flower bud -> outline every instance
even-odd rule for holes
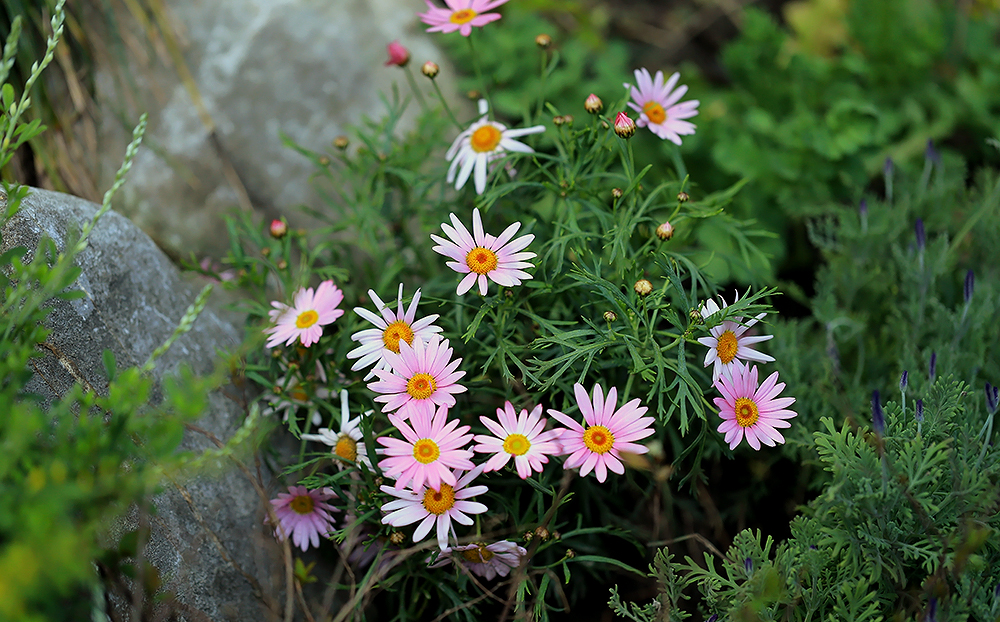
[[[990,415],[992,415],[996,413],[1000,404],[1000,388],[993,386],[987,381],[985,388],[987,408]]]
[[[276,239],[282,239],[287,233],[287,225],[282,219],[274,219],[270,224],[269,232],[272,237]]]
[[[885,423],[884,412],[880,402],[879,390],[874,390],[872,394],[871,404],[872,412],[872,423],[873,429],[878,436],[883,436],[885,431]]]
[[[544,541],[548,540],[550,536],[549,531],[543,526],[538,526],[534,531],[535,536],[539,538]]]
[[[530,542],[534,536],[534,534],[532,531],[528,531],[523,534],[522,539],[526,542]]]
[[[280,270],[284,270],[288,268],[288,264],[286,260],[285,259],[281,259],[277,264],[277,268]]]
[[[752,558],[748,557],[747,556],[744,563],[745,569],[748,573],[752,573],[753,571],[753,567],[754,567]]]
[[[903,369],[901,376],[899,384],[901,391],[905,392],[908,384],[908,371]]]
[[[566,558],[567,558],[571,559],[576,557],[576,552],[572,549],[567,549],[565,553]]]
[[[435,63],[431,61],[428,61],[423,64],[421,68],[421,72],[428,78],[433,79],[438,75],[439,71],[439,66]]]
[[[403,544],[405,540],[405,536],[403,532],[398,531],[394,531],[390,536],[389,540],[393,544],[398,546]]]
[[[925,151],[925,157],[931,164],[935,165],[939,165],[941,162],[941,158],[939,153],[934,146],[933,139],[928,139],[927,144]]]
[[[690,198],[689,194],[683,191],[682,191],[678,193],[677,197],[677,201],[680,203],[684,203],[690,200]]]
[[[863,217],[867,217],[868,213],[868,207],[867,200],[863,198],[859,204],[859,214]]]
[[[261,255],[266,258],[270,256],[271,252],[271,248],[269,247],[265,247],[261,249]]]
[[[915,224],[915,234],[918,250],[923,251],[926,245],[926,237],[923,219],[917,218]]]
[[[622,198],[623,194],[623,191],[619,188],[613,188],[611,192],[613,199],[618,199]]]
[[[389,59],[385,63],[386,66],[393,65],[404,67],[410,62],[410,54],[407,48],[400,44],[398,40],[395,40],[387,45],[387,51],[389,55]]]
[[[603,109],[603,102],[596,94],[592,93],[585,99],[584,107],[587,112],[593,114],[599,114]]]
[[[971,269],[967,271],[964,283],[964,300],[966,305],[970,304],[974,291],[974,273]]]
[[[614,311],[608,310],[603,313],[603,318],[609,323],[613,322],[617,320],[617,315]]]
[[[563,119],[564,123],[568,125],[572,125],[574,118],[572,115],[566,114],[568,115],[563,115]]]
[[[561,126],[565,124],[565,120],[564,116],[560,115],[556,115],[558,116],[553,117],[553,124],[557,126]]]
[[[349,146],[350,142],[347,136],[339,135],[334,139],[333,144],[335,147],[341,150],[345,150]]]
[[[634,135],[636,128],[635,122],[624,112],[619,112],[616,117],[614,125],[614,130],[617,135],[623,139],[627,139]]]
[[[924,417],[924,404],[922,399],[916,400],[915,416],[918,423],[923,421]]]
[[[932,351],[929,364],[929,378],[932,383],[935,379],[936,375],[936,366],[937,358],[936,351]]]
[[[639,296],[644,297],[651,293],[653,288],[651,282],[645,279],[641,279],[636,281],[634,285],[634,290]]]
[[[482,98],[482,95],[480,91],[474,89],[467,91],[466,96],[471,100],[478,100]]]
[[[536,36],[535,41],[536,44],[539,48],[546,49],[550,47],[552,43],[552,38],[547,34],[542,33]]]
[[[662,240],[666,241],[672,238],[674,233],[674,229],[672,225],[668,222],[663,222],[657,227],[656,231],[656,235]]]

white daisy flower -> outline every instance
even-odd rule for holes
[[[758,352],[750,347],[753,344],[772,339],[773,335],[745,336],[745,333],[767,314],[762,313],[743,324],[743,316],[733,317],[710,329],[711,336],[698,338],[698,342],[709,348],[704,361],[706,367],[714,363],[713,374],[713,385],[717,382],[723,372],[730,376],[737,361],[774,362],[774,357]],[[721,308],[710,298],[700,310],[702,317],[706,319],[729,305],[723,299]]]
[[[355,313],[373,324],[376,328],[362,330],[352,335],[351,339],[359,342],[360,346],[349,352],[346,357],[359,359],[351,366],[352,372],[374,365],[365,377],[366,381],[374,377],[376,369],[390,369],[385,359],[385,352],[400,353],[400,340],[412,345],[415,337],[426,343],[443,330],[432,323],[440,316],[436,314],[416,320],[415,315],[421,294],[418,288],[404,314],[403,305],[403,284],[399,284],[397,301],[397,311],[393,312],[377,295],[373,290],[368,290],[369,297],[375,302],[379,315],[360,307],[354,308]]]
[[[446,154],[446,158],[451,162],[446,179],[448,183],[455,182],[456,189],[461,189],[473,174],[476,193],[481,195],[485,190],[488,164],[508,151],[526,153],[533,153],[534,149],[514,139],[515,138],[545,131],[545,126],[541,125],[520,129],[508,129],[503,124],[487,119],[488,103],[482,99],[477,103],[482,117],[457,137]]]
[[[317,434],[303,434],[302,439],[324,443],[331,447],[331,453],[339,458],[336,462],[339,469],[343,469],[346,464],[354,464],[361,465],[371,470],[371,465],[360,427],[361,418],[372,414],[373,411],[367,411],[358,417],[351,419],[348,404],[348,394],[346,390],[341,390],[340,394],[341,408],[341,420],[338,432],[328,428],[320,428]]]

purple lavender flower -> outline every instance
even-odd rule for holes
[[[925,248],[926,244],[926,237],[924,224],[922,219],[918,218],[915,223],[915,232],[918,250],[922,252]]]
[[[747,572],[748,573],[752,573],[753,571],[753,562],[752,558],[748,557],[745,560],[744,565]]]
[[[937,598],[933,597],[929,599],[926,620],[926,622],[937,622],[936,614],[937,610]]]
[[[973,270],[969,269],[967,272],[964,283],[964,300],[966,305],[970,304],[974,291],[974,283],[975,279]]]
[[[885,427],[885,422],[884,413],[880,401],[879,390],[874,390],[872,394],[871,404],[872,410],[872,420],[873,428],[877,435],[882,436],[884,435]]]
[[[908,370],[903,370],[900,380],[899,385],[902,392],[906,391],[908,384]]]
[[[988,382],[985,385],[986,401],[989,414],[992,415],[996,413],[1000,404],[1000,388],[993,386]]]
[[[862,217],[867,217],[868,213],[868,205],[866,199],[862,198],[859,204],[859,212]]]
[[[916,420],[918,423],[922,423],[924,416],[924,404],[922,399],[918,399],[916,402]]]
[[[936,375],[936,366],[937,358],[936,351],[932,351],[929,364],[929,378],[932,383],[935,379]]]
[[[925,157],[931,164],[936,165],[940,165],[941,159],[939,152],[935,149],[934,144],[932,139],[928,139],[927,144],[925,151]]]

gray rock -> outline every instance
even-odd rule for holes
[[[121,125],[124,118],[133,123],[144,110],[150,114],[147,144],[153,146],[136,157],[130,184],[124,188],[116,208],[135,222],[170,254],[222,255],[229,244],[220,234],[222,216],[241,205],[271,218],[285,214],[296,227],[310,224],[296,206],[322,207],[321,199],[308,181],[314,169],[307,159],[281,143],[280,132],[311,151],[330,152],[332,140],[365,117],[380,118],[386,113],[379,95],[390,93],[394,82],[403,96],[411,92],[402,69],[382,66],[387,57],[386,44],[397,38],[412,52],[411,68],[429,100],[433,100],[431,83],[419,73],[424,60],[433,60],[443,67],[438,80],[446,94],[453,91],[453,73],[431,34],[415,15],[427,7],[419,0],[171,0],[168,12],[193,81],[185,85],[176,68],[157,58],[155,45],[138,44],[150,57],[140,60],[134,40],[120,47],[129,59],[129,80],[115,81],[117,67],[97,65],[96,80],[103,118],[99,120],[101,181],[98,187],[108,187],[132,128]],[[417,105],[412,104],[398,126],[399,133],[412,130]],[[118,28],[143,36],[142,28],[123,24]],[[201,102],[192,98],[192,84]]]
[[[55,300],[46,323],[51,330],[44,356],[36,360],[29,390],[50,400],[65,393],[74,383],[85,382],[104,395],[107,389],[101,352],[111,349],[120,367],[141,365],[172,332],[201,285],[188,282],[153,242],[126,218],[112,211],[104,216],[92,233],[89,246],[77,259],[82,272],[77,284],[88,296],[74,301]],[[282,593],[282,553],[264,523],[264,502],[246,477],[235,469],[178,483],[153,500],[158,512],[151,517],[152,537],[145,553],[166,580],[166,588],[175,592],[188,620],[276,620],[279,606],[272,601]],[[91,220],[99,206],[62,193],[34,190],[2,231],[1,251],[20,245],[35,250],[42,235],[52,238],[62,250],[68,232]],[[241,342],[239,326],[209,305],[186,335],[179,339],[158,363],[153,375],[158,381],[183,362],[192,366],[197,373],[211,373],[218,349],[231,349]],[[223,440],[229,439],[245,418],[242,406],[218,392],[210,397],[210,408],[197,425]],[[182,448],[196,451],[214,446],[205,436],[188,430]],[[134,529],[138,515],[135,511],[118,529]]]

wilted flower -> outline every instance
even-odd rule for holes
[[[723,420],[718,429],[732,450],[745,438],[752,449],[759,450],[762,443],[769,446],[786,441],[776,428],[787,428],[791,425],[787,420],[798,415],[787,408],[796,401],[793,397],[776,397],[786,385],[778,382],[778,372],[773,373],[759,386],[757,367],[736,362],[731,374],[722,374],[714,385],[723,396],[714,400],[715,405],[721,409],[719,415]]]
[[[473,212],[473,231],[471,235],[454,213],[449,215],[453,226],[442,224],[442,229],[449,239],[445,239],[433,234],[429,237],[438,245],[431,250],[454,260],[446,263],[449,267],[459,273],[466,274],[458,286],[457,295],[464,295],[478,282],[480,295],[487,295],[489,279],[500,285],[509,287],[521,284],[522,280],[532,279],[531,275],[522,270],[534,266],[526,260],[536,257],[535,253],[523,251],[534,238],[533,234],[512,238],[520,227],[520,221],[509,226],[497,237],[484,233],[479,209],[475,208]]]
[[[684,203],[690,200],[690,197],[688,193],[683,191],[679,191],[677,195],[677,201],[680,203]]]
[[[430,569],[440,567],[453,562],[457,563],[461,562],[473,573],[490,581],[497,576],[506,577],[512,568],[517,568],[523,558],[527,553],[526,549],[511,541],[501,541],[487,545],[483,543],[475,543],[442,550],[435,562],[429,565]]]
[[[517,415],[512,403],[508,400],[502,408],[497,408],[497,422],[481,415],[480,420],[494,436],[484,435],[475,435],[474,440],[479,444],[474,447],[476,452],[495,454],[485,464],[484,472],[500,470],[513,458],[518,475],[523,479],[530,477],[533,471],[542,472],[544,464],[548,462],[548,456],[561,453],[561,447],[558,442],[558,433],[554,431],[545,431],[547,420],[542,417],[542,405],[537,405],[530,413],[524,408]]]
[[[664,83],[663,71],[657,71],[653,79],[646,68],[642,68],[634,71],[637,87],[625,82],[625,87],[630,89],[631,96],[635,103],[629,102],[629,106],[640,114],[637,124],[640,127],[647,127],[656,135],[662,139],[666,139],[678,145],[682,143],[680,135],[690,135],[695,133],[695,125],[683,120],[697,115],[698,100],[677,103],[688,90],[686,84],[674,89],[679,79],[679,73],[675,73]]]
[[[603,313],[603,317],[608,323],[613,322],[617,320],[617,315],[614,311],[608,310]]]
[[[405,48],[397,39],[387,45],[387,50],[389,57],[385,64],[386,66],[391,65],[395,65],[400,67],[404,67],[410,62],[410,54],[407,48]]]
[[[276,301],[271,303],[274,309],[269,312],[269,317],[275,325],[267,328],[262,332],[270,336],[266,344],[269,348],[274,347],[283,342],[286,346],[290,345],[297,339],[306,347],[316,343],[323,334],[322,326],[330,324],[343,315],[344,311],[336,308],[343,299],[343,293],[330,279],[321,283],[314,292],[313,288],[303,288],[296,292],[292,307]]]
[[[467,473],[456,471],[453,475],[456,481],[456,485],[442,484],[439,491],[425,486],[414,489],[397,489],[384,485],[380,487],[383,492],[397,498],[382,505],[382,511],[387,514],[382,518],[381,523],[399,527],[409,525],[420,521],[413,535],[414,542],[420,542],[435,526],[438,545],[441,550],[448,549],[448,538],[452,530],[452,520],[464,525],[471,525],[474,521],[466,514],[480,514],[487,511],[487,505],[467,500],[488,491],[488,487],[482,485],[469,487],[469,484],[483,472],[481,464]]]
[[[421,70],[423,74],[429,78],[434,79],[438,75],[439,71],[439,66],[435,63],[431,61],[427,61],[422,65]]]
[[[330,513],[338,510],[325,502],[336,496],[331,488],[308,490],[303,486],[289,486],[289,493],[279,493],[277,498],[270,500],[279,522],[275,529],[277,538],[283,542],[290,535],[295,546],[305,552],[310,546],[319,547],[319,535],[325,535],[331,531],[334,520]]]
[[[615,187],[617,188],[613,188],[611,192],[613,199],[618,199],[622,198],[623,194],[623,191],[619,188]]]
[[[603,102],[596,94],[592,93],[585,99],[584,107],[587,112],[593,114],[599,114],[603,109]]]
[[[624,112],[619,112],[616,117],[614,124],[614,131],[620,138],[627,139],[634,135],[636,128],[635,122]]]
[[[266,405],[260,413],[265,416],[282,413],[282,421],[287,422],[290,415],[301,408],[307,410],[307,417],[315,427],[324,421],[315,401],[329,399],[330,391],[322,386],[313,386],[304,382],[296,375],[278,377],[273,392],[263,398]],[[326,377],[321,365],[317,360],[317,368],[324,382]],[[311,390],[312,396],[307,389],[307,385]]]

